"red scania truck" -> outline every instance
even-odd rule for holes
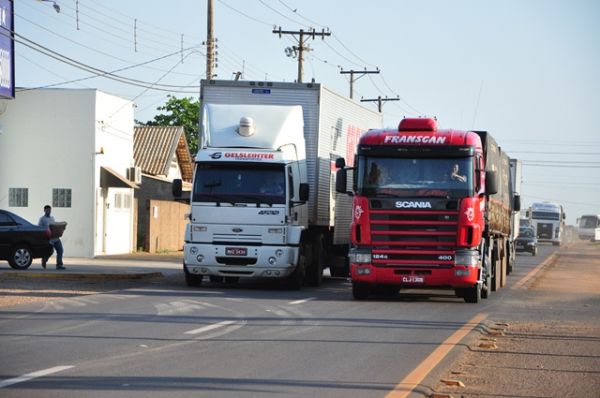
[[[401,121],[397,130],[370,130],[360,138],[352,172],[353,190],[347,191],[348,170],[343,159],[337,159],[336,191],[353,195],[353,220],[351,226],[351,245],[349,256],[353,295],[355,299],[366,299],[376,286],[396,291],[401,288],[430,288],[454,289],[455,293],[467,302],[476,303],[505,284],[510,254],[511,216],[520,209],[520,199],[511,188],[509,157],[503,152],[489,133],[482,131],[462,131],[437,129],[437,120],[428,118],[406,118]]]

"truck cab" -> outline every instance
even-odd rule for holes
[[[195,160],[195,168],[191,199],[190,221],[186,228],[184,251],[184,271],[189,285],[198,285],[205,275],[213,281],[234,281],[241,277],[291,278],[297,288],[302,283],[304,268],[300,267],[297,275],[293,275],[301,256],[301,237],[307,223],[308,185],[306,181],[302,110],[300,106],[208,105],[204,106],[201,146]]]
[[[438,130],[435,119],[404,119],[397,130],[373,130],[364,135],[359,142],[355,164],[352,194],[353,198],[354,217],[351,226],[352,247],[349,254],[354,298],[365,299],[373,287],[379,285],[394,287],[449,288],[469,302],[478,302],[483,289],[489,289],[490,270],[485,267],[484,257],[489,257],[491,241],[483,239],[484,230],[488,228],[484,220],[488,211],[487,197],[497,192],[497,171],[487,171],[481,138],[477,133],[453,130]],[[340,169],[337,179],[339,184],[336,188],[340,193],[345,191],[345,169]]]

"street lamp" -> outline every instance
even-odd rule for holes
[[[56,1],[52,0],[39,0],[37,1],[44,2],[51,2],[53,5],[54,10],[58,13],[60,12],[60,7]]]

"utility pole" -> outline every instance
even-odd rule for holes
[[[383,113],[382,112],[383,103],[389,101],[398,101],[400,100],[399,96],[395,98],[388,98],[387,95],[384,99],[380,96],[377,97],[379,98],[371,99],[363,99],[361,98],[360,102],[378,102],[378,109],[379,113]]]
[[[353,84],[354,82],[362,77],[367,74],[379,74],[380,72],[378,68],[374,71],[367,71],[366,69],[363,71],[356,71],[352,70],[346,71],[342,70],[341,69],[340,74],[350,74],[350,98],[353,99]],[[354,75],[354,74],[361,74],[355,80]]]
[[[324,41],[325,36],[329,36],[332,34],[329,32],[325,32],[324,28],[321,32],[317,32],[313,29],[309,31],[305,31],[301,29],[298,31],[283,31],[281,27],[279,29],[275,29],[271,32],[273,33],[279,34],[280,39],[284,33],[285,34],[293,35],[297,41],[298,45],[293,47],[295,54],[297,51],[298,61],[298,71],[297,82],[302,84],[303,77],[303,73],[304,51],[312,51],[305,43],[305,41],[312,37],[313,41],[317,36],[321,37]]]
[[[214,75],[213,69],[215,64],[214,43],[214,39],[213,32],[214,34],[213,23],[213,0],[207,0],[207,35],[206,46],[207,50],[206,63],[206,79],[211,80]]]

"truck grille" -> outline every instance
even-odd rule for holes
[[[458,224],[458,209],[446,210],[398,210],[394,209],[378,210],[372,209],[370,213],[370,224],[372,245],[373,263],[380,266],[432,267],[454,266],[454,259],[456,239]]]
[[[262,239],[261,235],[245,234],[219,234],[215,233],[213,236],[213,243],[243,243],[247,245],[258,244],[262,243]]]
[[[538,230],[537,234],[538,238],[547,239],[552,239],[553,235],[553,225],[549,223],[538,223]]]

